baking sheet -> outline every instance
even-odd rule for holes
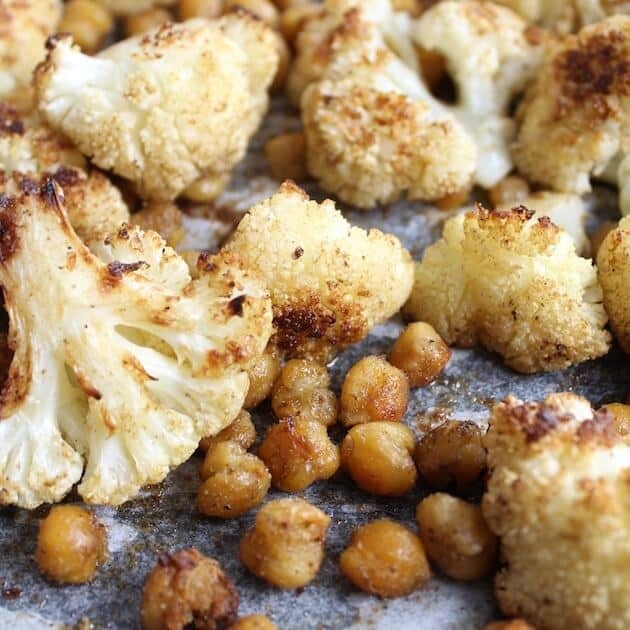
[[[0,508],[0,628],[38,629],[61,628],[88,618],[95,628],[138,628],[142,586],[159,553],[192,546],[218,559],[237,586],[241,599],[240,614],[265,613],[282,629],[340,628],[409,629],[478,629],[497,615],[490,581],[470,584],[459,583],[435,574],[426,587],[404,598],[384,602],[356,591],[339,573],[336,562],[354,527],[374,518],[387,516],[415,528],[415,506],[425,493],[421,487],[400,499],[372,497],[357,490],[341,473],[298,494],[327,512],[332,519],[328,537],[326,559],[315,581],[301,591],[281,591],[268,586],[248,573],[238,560],[239,540],[253,524],[254,513],[226,522],[200,517],[194,507],[200,454],[170,474],[162,485],[144,490],[137,499],[117,509],[94,508],[108,529],[109,559],[89,585],[61,587],[49,584],[40,575],[33,560],[39,518],[46,514],[46,507],[34,511]],[[595,406],[628,396],[627,359],[616,347],[607,357],[555,373],[532,376],[521,376],[504,367],[498,358],[482,351],[456,351],[446,370],[430,387],[413,390],[405,421],[419,434],[444,417],[486,422],[491,402],[511,394],[527,399],[539,399],[553,391],[571,391],[589,398]],[[262,149],[266,139],[282,131],[299,129],[298,116],[287,114],[284,102],[276,100],[243,165],[213,215],[197,208],[185,223],[190,232],[183,247],[216,247],[234,220],[254,202],[270,195],[277,186],[269,177]],[[368,213],[345,211],[352,222],[365,227],[376,227],[396,234],[418,259],[425,246],[440,236],[442,223],[450,214],[404,202]],[[369,353],[386,353],[403,325],[397,320],[375,328],[370,336],[338,357],[331,367],[335,389],[339,391],[344,374],[357,359]],[[593,212],[588,221],[591,230],[601,220],[616,217],[615,191],[601,189],[591,199]],[[267,405],[253,413],[260,437],[273,418]],[[314,186],[305,186],[312,195],[320,199],[326,196]],[[271,491],[267,500],[285,495]],[[66,501],[79,502],[78,496],[72,495]],[[343,433],[333,430],[333,436],[339,439]]]

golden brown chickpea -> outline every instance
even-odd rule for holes
[[[615,228],[617,224],[613,222],[609,221],[604,221],[598,228],[590,237],[590,253],[592,258],[596,258],[599,249],[604,240],[610,231]]]
[[[338,411],[337,397],[330,388],[330,377],[326,367],[310,360],[292,359],[284,366],[274,386],[272,394],[272,407],[274,412],[279,419],[290,418],[302,418],[314,420],[325,426],[329,426],[335,423]]]
[[[445,211],[449,211],[461,208],[469,203],[470,191],[471,190],[467,189],[462,191],[456,192],[445,196],[435,201],[435,204],[438,209]]]
[[[405,373],[411,387],[421,387],[425,386],[435,379],[448,363],[452,353],[440,336],[430,324],[423,322],[415,322],[406,327],[394,344],[391,351],[390,362]]]
[[[96,52],[101,46],[114,25],[114,18],[110,11],[100,3],[92,0],[71,0],[64,5],[64,12],[58,28],[58,32],[70,33],[73,37],[74,42],[86,53]]]
[[[483,518],[480,506],[470,504],[460,499],[444,493],[434,493],[419,503],[416,514],[420,529],[420,536],[429,559],[433,562],[448,576],[454,579],[468,581],[480,579],[491,572],[495,565],[497,549],[497,539],[487,526]]]
[[[475,423],[468,421],[457,421],[449,420],[431,430],[419,441],[414,457],[421,479],[433,488],[442,489],[455,485],[460,492],[465,491],[481,474],[486,466],[486,453],[482,443],[482,431]]]
[[[371,355],[364,358],[357,362],[347,373],[342,388],[340,404],[340,419],[344,426],[349,427],[359,424],[378,421],[400,422],[407,408],[409,393],[409,386],[406,376],[401,370],[387,362],[384,357]]]
[[[230,441],[235,442],[246,450],[252,446],[256,439],[256,431],[250,415],[247,411],[242,410],[235,420],[227,427],[215,436],[204,438],[200,441],[199,446],[203,451],[208,451],[210,447],[222,442]]]
[[[527,180],[519,176],[513,175],[509,175],[500,180],[496,185],[489,189],[488,193],[489,199],[493,207],[505,204],[510,204],[519,205],[530,193],[530,189]]]
[[[392,6],[393,10],[397,12],[402,11],[409,13],[413,17],[418,17],[422,14],[423,6],[421,0],[392,0]]]
[[[240,559],[252,573],[278,587],[292,589],[303,587],[314,579],[324,558],[325,539],[330,519],[325,513],[303,500],[295,498],[286,498],[272,501],[263,506],[257,514],[254,527],[240,542]]]
[[[281,364],[280,360],[272,350],[267,349],[263,354],[256,358],[254,362],[248,369],[249,381],[249,389],[245,400],[244,407],[248,409],[255,407],[269,397],[272,391],[273,386],[279,375],[281,370]]]
[[[272,84],[271,89],[274,91],[279,91],[284,89],[288,76],[291,64],[291,51],[283,36],[279,33],[275,33],[276,37],[275,38],[276,48],[279,57],[278,66]],[[304,175],[301,179],[305,179]]]
[[[340,555],[340,571],[356,586],[362,590],[380,597],[398,597],[408,594],[431,577],[430,568],[420,539],[412,532],[405,527],[388,519],[379,519],[370,522],[354,531],[350,544]]]
[[[274,3],[279,10],[284,11],[292,7],[304,6],[313,3],[313,0],[273,0]]]
[[[278,27],[279,19],[279,13],[275,5],[269,0],[224,0],[224,13],[232,10],[237,7],[241,7],[252,13],[274,28]]]
[[[277,630],[277,626],[266,616],[261,614],[254,614],[239,619],[234,625],[230,626],[230,630]]]
[[[200,487],[197,496],[197,509],[204,515],[220,518],[232,518],[242,515],[261,503],[269,490],[271,477],[263,462],[256,456],[247,452],[237,443],[228,441],[217,444],[209,449],[201,469],[201,477],[205,480]]]
[[[293,45],[299,33],[302,29],[307,21],[322,11],[321,5],[314,3],[308,3],[310,4],[292,6],[288,8],[281,14],[280,19],[279,28],[282,35],[289,44]]]
[[[61,583],[74,584],[89,582],[93,577],[97,568],[106,559],[106,531],[92,513],[80,507],[72,505],[59,505],[53,507],[46,518],[41,521],[35,555],[35,559],[42,573],[51,580]]]
[[[281,134],[273,138],[266,143],[264,148],[267,159],[269,163],[272,176],[279,181],[283,181],[287,179],[291,179],[299,182],[307,178],[306,159],[306,145],[304,133],[299,132]]]
[[[602,410],[607,410],[612,416],[615,429],[617,433],[626,443],[630,444],[630,405],[619,403],[610,403],[602,407]]]
[[[141,606],[141,619],[144,630],[182,630],[186,627],[213,629],[226,627],[236,619],[239,602],[239,596],[232,582],[223,572],[218,562],[200,553],[195,549],[185,549],[172,554],[164,554],[160,556],[145,585]]]
[[[173,21],[173,17],[170,12],[163,8],[155,7],[127,16],[123,20],[123,30],[126,37],[131,37],[142,34],[165,23]]]
[[[387,496],[399,496],[409,491],[416,483],[417,473],[412,456],[415,442],[412,431],[403,424],[384,422],[374,422],[353,427],[344,438],[341,449],[341,461],[344,468],[360,488],[369,493]]]
[[[325,426],[316,421],[304,418],[288,418],[270,426],[257,454],[266,464],[271,474],[273,484],[276,488],[288,492],[299,492],[316,481],[330,478],[338,470],[340,461],[338,447],[330,440]]]
[[[493,622],[485,626],[484,630],[535,630],[535,628],[522,619],[513,619],[511,620],[503,621],[499,621]]]
[[[131,220],[134,224],[139,226],[144,230],[151,230],[160,234],[167,242],[172,247],[177,246],[182,240],[184,236],[183,221],[183,215],[179,208],[172,202],[147,202],[141,210],[132,215]]]
[[[223,9],[223,0],[179,0],[178,5],[178,16],[181,21],[185,21],[192,18],[201,17],[210,19],[220,16]]]

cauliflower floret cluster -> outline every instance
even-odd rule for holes
[[[273,31],[262,22],[243,10],[212,21],[197,19],[174,25],[168,23],[145,35],[122,41],[92,57],[83,55],[68,36],[59,36],[49,41],[50,49],[46,61],[38,66],[35,79],[39,110],[53,128],[64,133],[99,167],[110,170],[134,182],[141,196],[169,201],[200,179],[195,189],[195,198],[216,196],[225,184],[232,169],[244,155],[250,137],[260,122],[267,105],[266,91],[273,78],[278,61]]]
[[[516,166],[527,177],[557,190],[582,194],[589,191],[591,177],[605,179],[621,186],[620,205],[623,212],[630,212],[630,188],[628,175],[630,171],[630,27],[630,16],[618,15],[583,29],[579,34],[568,36],[553,48],[528,91],[518,113],[520,127],[513,153]]]
[[[615,336],[626,353],[630,353],[630,217],[624,217],[616,228],[609,233],[599,249],[597,259],[599,278],[604,293],[604,304],[610,320],[611,327]]]
[[[32,72],[35,67],[45,56],[45,42],[47,37],[55,31],[61,17],[62,5],[61,0],[0,0],[0,100],[8,100],[15,104],[24,105],[30,101],[31,95],[30,85]]]
[[[51,175],[63,188],[67,212],[74,229],[82,239],[91,239],[104,232],[117,231],[122,223],[129,220],[129,212],[120,192],[103,173],[95,170],[87,172],[84,157],[67,140],[55,133],[42,123],[36,114],[20,115],[13,109],[0,102],[0,194],[18,194],[21,190],[38,185],[32,181],[44,175]]]
[[[611,335],[604,329],[607,319],[602,303],[602,292],[597,280],[597,273],[590,260],[578,257],[571,237],[545,217],[535,218],[533,212],[523,207],[513,209],[509,212],[488,211],[480,207],[476,211],[460,214],[446,222],[442,239],[428,248],[421,263],[417,264],[413,291],[406,310],[413,318],[431,323],[447,343],[467,347],[481,345],[502,355],[507,365],[518,371],[528,373],[560,369],[607,353]]]
[[[241,268],[234,256],[226,255],[203,259],[198,280],[191,280],[186,263],[156,234],[128,226],[92,247],[101,258],[91,253],[72,230],[63,207],[62,190],[50,178],[37,190],[28,190],[18,197],[0,197],[0,280],[10,321],[9,343],[15,354],[0,401],[0,503],[32,508],[44,502],[58,501],[81,479],[78,490],[86,502],[118,504],[134,496],[142,485],[160,482],[172,467],[186,460],[196,448],[200,438],[217,433],[234,419],[242,407],[248,387],[247,366],[264,350],[271,332],[271,307],[266,293],[255,279]]]
[[[334,353],[365,337],[372,326],[385,320],[398,311],[409,295],[413,281],[413,264],[409,254],[395,237],[373,230],[369,232],[349,225],[330,199],[318,204],[293,184],[285,183],[275,195],[253,207],[240,224],[223,250],[238,253],[247,268],[259,270],[265,278],[272,300],[276,333],[271,341],[287,356],[310,356],[322,360],[330,359]]]
[[[505,615],[523,617],[537,628],[553,630],[625,630],[630,624],[630,449],[615,432],[611,416],[605,412],[594,412],[585,399],[566,393],[549,395],[543,403],[525,403],[511,397],[494,408],[485,440],[490,474],[486,493],[483,498],[483,513],[491,529],[500,537],[502,558],[506,565],[496,577],[496,594]]]

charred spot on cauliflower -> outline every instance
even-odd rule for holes
[[[17,197],[0,196],[0,280],[10,321],[9,343],[15,354],[0,401],[0,503],[31,507],[61,499],[80,478],[79,492],[86,502],[119,504],[134,496],[142,485],[160,482],[172,467],[186,460],[196,448],[200,438],[217,433],[234,419],[241,408],[248,389],[247,365],[264,350],[271,331],[271,308],[265,291],[231,254],[214,257],[199,278],[191,281],[187,265],[157,234],[129,226],[91,246],[96,256],[79,240],[67,220],[61,188],[49,178],[38,191],[28,191]],[[235,316],[229,304],[235,297],[242,300],[242,312]]]
[[[422,262],[417,264],[414,287],[406,310],[414,319],[430,322],[447,343],[467,347],[481,345],[502,355],[506,363],[515,370],[528,373],[558,369],[605,354],[609,348],[611,335],[604,329],[607,319],[602,303],[602,292],[597,280],[597,273],[590,260],[578,257],[571,237],[545,217],[535,218],[533,212],[524,207],[515,208],[508,212],[489,211],[479,206],[476,211],[460,214],[446,222],[442,239],[427,249]]]
[[[594,412],[586,400],[572,394],[551,394],[543,402],[525,403],[512,397],[495,406],[485,440],[490,474],[482,504],[484,516],[489,526],[501,540],[501,553],[505,566],[496,577],[496,594],[504,614],[524,617],[534,627],[556,629],[566,628],[620,630],[630,626],[628,565],[630,560],[630,501],[630,448],[615,432],[611,415],[606,412]]]
[[[122,41],[90,58],[80,52],[67,35],[50,39],[47,60],[38,66],[34,79],[40,113],[53,128],[64,133],[100,168],[110,170],[134,183],[141,196],[169,201],[197,182],[195,198],[215,197],[225,184],[233,167],[244,156],[249,138],[258,126],[267,105],[266,91],[273,78],[277,63],[273,31],[253,16],[241,11],[213,21],[198,19],[175,25],[166,24],[144,35]]]
[[[322,360],[330,359],[333,354],[364,338],[371,327],[396,313],[408,297],[413,280],[413,264],[410,256],[395,237],[373,230],[369,232],[349,225],[330,199],[318,205],[296,186],[287,182],[282,185],[277,194],[253,207],[243,219],[223,250],[238,253],[247,268],[259,270],[264,277],[272,299],[276,332],[272,341],[286,356],[308,356]]]

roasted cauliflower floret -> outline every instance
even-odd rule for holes
[[[526,21],[510,10],[490,2],[468,2],[446,1],[433,6],[420,17],[412,31],[414,41],[424,49],[437,52],[444,58],[448,72],[455,84],[457,92],[456,104],[447,107],[466,128],[477,145],[478,157],[475,179],[482,187],[490,188],[512,170],[510,147],[517,130],[509,114],[510,101],[523,89],[538,67],[542,53],[541,34],[530,27]]]
[[[115,14],[119,16],[124,16],[136,14],[156,7],[171,6],[175,4],[175,0],[96,0],[102,5],[109,9]]]
[[[610,413],[593,411],[585,399],[566,393],[549,395],[543,403],[524,403],[512,397],[494,407],[485,443],[490,474],[486,493],[483,498],[483,513],[490,528],[500,537],[502,558],[506,565],[496,577],[496,594],[504,614],[523,617],[537,628],[553,630],[575,629],[622,630],[630,626],[630,448],[615,432]]]
[[[0,7],[0,96],[0,100],[9,100],[15,104],[27,105],[31,98],[30,82],[33,69],[46,55],[44,46],[47,36],[54,32],[61,17],[62,7],[61,0],[0,0]]]
[[[253,16],[241,11],[213,21],[197,19],[175,25],[166,24],[146,35],[125,40],[91,57],[82,54],[66,35],[52,39],[46,61],[38,66],[35,79],[39,110],[53,128],[64,133],[99,167],[110,170],[134,182],[141,196],[164,200],[172,199],[201,178],[194,195],[198,198],[216,196],[226,182],[232,169],[245,153],[249,138],[261,120],[266,104],[266,89],[273,78],[277,63],[273,31]],[[246,44],[235,43],[236,36]]]
[[[121,224],[129,220],[129,212],[119,190],[101,172],[94,170],[87,172],[85,161],[81,153],[68,142],[41,122],[36,114],[20,115],[13,109],[0,102],[0,194],[17,194],[24,189],[38,185],[35,181],[43,175],[51,175],[63,188],[66,208],[71,224],[79,236],[84,239],[91,239],[105,232],[117,231]]]
[[[630,212],[630,192],[627,175],[630,171],[630,28],[630,16],[618,15],[586,28],[576,35],[568,36],[552,48],[535,81],[530,87],[517,115],[520,127],[513,154],[517,168],[529,178],[557,190],[581,194],[590,191],[590,178],[600,178],[618,184],[622,190],[620,206],[623,212]]]
[[[596,271],[591,261],[578,257],[571,237],[545,217],[535,218],[533,212],[521,206],[506,213],[486,210],[479,206],[476,211],[460,214],[446,222],[442,239],[427,249],[422,262],[417,264],[413,291],[406,309],[412,318],[432,324],[447,343],[467,347],[479,344],[502,355],[506,363],[515,370],[527,373],[560,369],[579,362],[604,355],[609,349],[610,335],[604,328],[607,321]]]
[[[409,254],[395,237],[373,230],[368,233],[359,228],[350,226],[329,199],[319,205],[293,184],[285,183],[275,195],[253,207],[243,219],[223,250],[238,253],[247,268],[259,270],[265,278],[272,299],[276,332],[272,341],[286,355],[328,359],[336,352],[365,337],[372,326],[396,313],[408,297],[413,281],[413,264]]]
[[[172,467],[189,458],[201,438],[217,433],[234,419],[241,408],[248,389],[247,365],[265,349],[271,330],[271,308],[265,292],[229,253],[205,260],[198,279],[191,281],[186,263],[155,233],[124,226],[119,233],[91,246],[100,258],[90,252],[71,229],[63,205],[61,188],[49,178],[39,190],[30,190],[17,197],[0,197],[0,280],[10,321],[9,343],[15,354],[0,401],[0,503],[31,507],[61,499],[82,476],[78,490],[86,502],[118,504],[134,496],[142,485],[160,482]]]
[[[626,353],[630,353],[630,217],[624,217],[616,228],[609,233],[598,250],[597,261],[600,282],[603,290],[604,304],[610,320],[611,327],[615,336]]]

